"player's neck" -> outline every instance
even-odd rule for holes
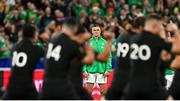
[[[100,36],[94,36],[95,40],[98,41]]]
[[[139,33],[140,31],[141,30],[132,28],[132,32]]]
[[[155,34],[154,29],[150,28],[146,29],[143,30],[151,33],[154,34]]]
[[[69,31],[65,31],[64,34],[70,37],[73,37],[73,34],[70,32]]]
[[[98,41],[98,38],[100,37],[95,37],[96,41]]]

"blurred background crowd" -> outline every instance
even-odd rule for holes
[[[168,24],[168,21],[172,21],[176,23],[180,26],[180,0],[0,0],[0,58],[6,57],[10,57],[10,53],[12,46],[18,42],[21,38],[21,29],[24,24],[28,22],[36,25],[39,29],[39,42],[37,43],[40,47],[45,48],[49,38],[54,34],[61,32],[61,28],[63,20],[69,17],[75,17],[80,23],[83,26],[89,30],[92,24],[96,23],[102,26],[102,31],[106,30],[114,32],[114,39],[111,44],[116,45],[116,40],[120,34],[124,33],[131,28],[133,20],[137,17],[143,16],[147,16],[152,14],[156,14],[162,17],[163,24]],[[116,53],[114,52],[112,47],[112,53],[113,57],[116,57]]]

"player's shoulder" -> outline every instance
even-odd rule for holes
[[[101,42],[106,44],[107,41],[102,37],[99,38]]]
[[[132,44],[132,42],[136,42],[141,39],[142,35],[143,34],[137,34],[130,37],[132,38],[129,38],[129,40]]]
[[[52,35],[51,39],[50,37],[50,42],[57,42],[61,40],[62,40],[62,39],[64,35],[64,33],[57,33],[54,35]]]
[[[28,39],[23,39],[21,40],[20,40],[14,45],[14,49],[19,49],[30,48],[32,44],[32,42]]]
[[[119,40],[117,41],[124,41],[128,40],[131,36],[130,34],[126,33],[122,34],[121,33]]]

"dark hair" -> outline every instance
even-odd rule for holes
[[[77,35],[83,34],[83,33],[87,32],[87,29],[83,26],[79,26],[78,31],[76,34]]]
[[[23,33],[23,37],[30,38],[34,37],[36,31],[36,27],[34,25],[30,24],[25,24],[23,27],[22,31]]]
[[[140,17],[136,18],[133,22],[132,26],[134,27],[132,28],[140,28],[138,27],[144,26],[145,22],[145,17]]]
[[[64,21],[64,25],[70,28],[74,28],[79,26],[79,24],[75,18],[68,18]]]
[[[96,24],[92,24],[91,28],[94,27],[101,27],[99,28],[103,27],[99,24],[95,23]]]

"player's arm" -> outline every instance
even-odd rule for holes
[[[180,55],[176,56],[176,57],[172,62],[170,67],[173,69],[180,69]]]
[[[87,67],[88,66],[84,65],[82,71],[83,69],[83,76],[86,77],[89,75],[87,71]]]
[[[177,32],[173,32],[175,33],[172,39],[172,50],[171,51],[176,54],[180,54],[180,35],[179,31],[175,31]]]
[[[104,52],[101,53],[96,56],[96,60],[104,62],[107,62],[110,54],[111,52],[111,42],[107,41],[107,42]]]
[[[105,76],[109,76],[111,70],[112,64],[112,58],[111,53],[110,55],[107,62],[106,63],[106,70],[104,74]]]
[[[166,51],[167,50],[163,50],[161,53],[161,59],[164,61],[170,61],[172,58],[172,54],[171,53]]]
[[[93,63],[95,56],[94,52],[90,45],[91,44],[86,45],[85,49],[86,47],[85,51],[86,49],[86,54],[84,58],[82,59],[82,63],[87,65],[91,65]]]
[[[107,42],[106,45],[104,52],[101,53],[96,56],[96,60],[104,62],[107,62],[109,58],[111,51],[111,43],[112,37],[112,33],[108,32],[104,32],[103,35]]]

